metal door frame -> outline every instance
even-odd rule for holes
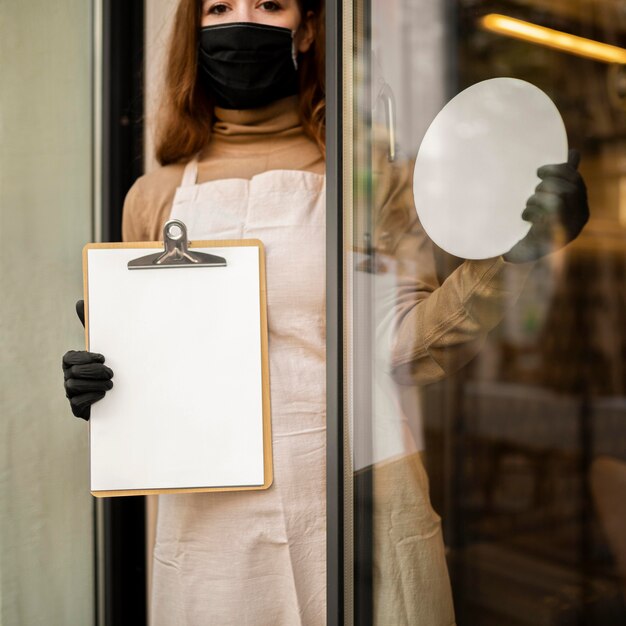
[[[92,181],[93,241],[120,241],[122,210],[125,195],[135,179],[143,173],[143,108],[144,0],[92,0],[92,36],[93,42],[92,65],[93,122],[92,128],[94,149]],[[94,498],[95,622],[97,626],[143,625],[147,624],[145,498],[135,496],[116,498]]]

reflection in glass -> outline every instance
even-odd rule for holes
[[[623,8],[617,0],[600,4],[533,1],[489,3],[479,0],[444,1],[358,0],[354,1],[354,195],[350,254],[352,423],[355,623],[470,626],[569,624],[610,626],[625,623],[626,611],[626,389],[626,112],[623,73],[611,65],[483,29],[482,17],[495,12],[618,46],[626,41]],[[472,84],[503,75],[534,83],[552,98],[564,119],[570,145],[582,151],[581,172],[587,184],[592,217],[577,241],[531,264],[516,265],[497,259],[466,261],[446,254],[431,242],[417,221],[412,192],[413,161],[427,127],[447,101]],[[394,102],[396,140],[390,139],[389,102]]]

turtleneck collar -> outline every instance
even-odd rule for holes
[[[277,170],[298,170],[323,174],[325,170],[324,157],[315,141],[307,136],[299,116],[299,100],[297,95],[279,100],[267,106],[252,110],[235,110],[216,108],[214,117],[213,132],[198,156],[199,163],[198,180],[203,182],[225,178],[250,178],[266,171]]]
[[[274,135],[301,128],[301,123],[298,108],[298,95],[278,100],[264,107],[248,110],[234,110],[215,107],[215,121],[213,125],[213,133],[218,136],[229,137],[246,136],[249,140],[255,136]]]

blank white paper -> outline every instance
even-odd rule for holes
[[[149,249],[88,249],[88,303],[90,351],[102,353],[114,373],[114,386],[101,401],[93,405],[90,418],[91,491],[209,487],[256,486],[264,484],[262,370],[258,247],[193,248],[227,258],[227,268],[182,268],[127,270],[127,261],[158,251]]]

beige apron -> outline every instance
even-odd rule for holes
[[[274,484],[268,491],[172,495],[160,495],[153,563],[151,626],[321,626],[326,623],[325,376],[325,177],[307,172],[278,170],[265,172],[250,179],[224,179],[196,185],[197,161],[188,163],[170,214],[186,223],[190,240],[257,238],[265,243],[267,262],[269,345],[274,465]],[[405,454],[398,458],[374,464],[374,623],[402,626],[449,626],[454,620],[440,521],[430,505],[427,480],[419,453]]]
[[[188,164],[174,200],[170,217],[180,219],[187,225],[189,240],[259,238],[266,248],[274,484],[268,491],[159,495],[151,606],[151,626],[253,625],[258,626],[319,626],[326,623],[325,398],[325,176],[307,172],[278,170],[265,172],[250,179],[226,179],[197,184],[197,160]]]

